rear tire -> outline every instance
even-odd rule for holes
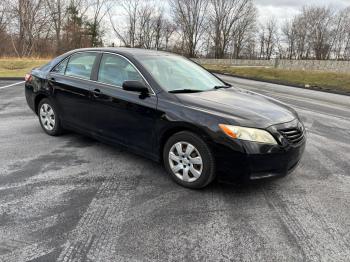
[[[53,136],[57,136],[63,133],[63,129],[61,123],[59,115],[57,108],[53,102],[49,99],[45,98],[40,101],[40,102],[38,106],[38,116],[40,124],[44,131],[49,135]]]
[[[192,132],[182,131],[171,136],[166,143],[163,150],[163,159],[165,168],[173,180],[184,187],[196,189],[206,187],[215,177],[215,162],[214,157],[207,143],[200,137]]]

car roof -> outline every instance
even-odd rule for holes
[[[86,51],[96,51],[109,52],[121,54],[129,56],[132,56],[136,58],[140,56],[178,56],[175,54],[163,51],[152,50],[148,49],[135,48],[121,47],[105,47],[103,48],[84,48],[72,50],[70,53]]]

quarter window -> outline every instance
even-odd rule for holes
[[[121,87],[124,81],[128,80],[132,80],[143,81],[143,79],[136,69],[135,69],[133,65],[124,58],[116,55],[108,54],[104,54],[101,61],[98,76],[98,81],[100,82],[118,86]]]
[[[69,60],[66,71],[65,70],[65,75],[78,77],[86,79],[90,79],[91,73],[97,54],[95,53],[77,53],[79,54],[72,55],[70,59]]]
[[[52,72],[60,74],[64,74],[65,70],[67,65],[68,59],[65,59],[65,60],[58,64],[52,71]]]

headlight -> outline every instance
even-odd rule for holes
[[[219,126],[224,133],[230,137],[236,139],[244,140],[262,143],[269,144],[277,144],[277,143],[273,136],[268,132],[264,130],[259,129],[242,127],[238,126],[227,125],[223,124],[219,124]]]

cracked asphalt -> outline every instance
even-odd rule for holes
[[[305,153],[300,165],[292,174],[282,179],[270,181],[260,181],[246,185],[214,183],[203,190],[191,190],[183,188],[172,182],[160,165],[122,150],[73,133],[58,137],[50,137],[43,132],[36,117],[27,106],[25,101],[23,83],[2,89],[16,81],[0,81],[0,261],[349,261],[350,253],[350,97],[222,76],[225,80],[237,86],[272,96],[293,106],[300,113],[309,134]]]

